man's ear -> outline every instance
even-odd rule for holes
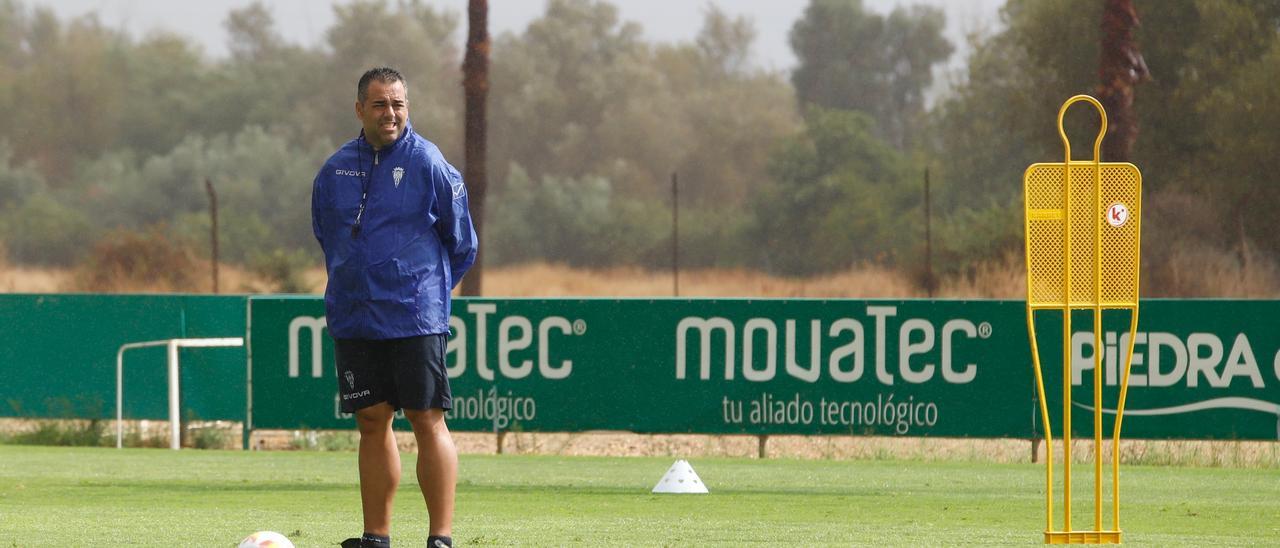
[[[358,120],[363,120],[362,112],[363,110],[363,106],[361,102],[357,100],[355,103],[355,114]]]

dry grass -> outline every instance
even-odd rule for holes
[[[679,281],[679,297],[832,298],[924,298],[926,294],[901,273],[881,267],[865,267],[844,272],[809,278],[786,278],[740,269],[702,269],[682,272]],[[485,272],[484,293],[485,297],[666,297],[675,295],[671,273],[630,268],[578,269],[562,265],[537,263],[489,269]],[[192,283],[185,287],[173,288],[147,280],[117,278],[107,287],[87,288],[71,270],[51,268],[0,267],[0,292],[21,293],[77,292],[95,289],[121,293],[150,293],[175,290],[187,292],[205,293],[211,291],[211,273],[207,263],[193,266]],[[972,277],[944,280],[937,296],[945,298],[1018,298],[1025,293],[1021,265],[999,264],[982,268]],[[219,283],[222,293],[270,293],[271,284],[247,270],[228,265],[220,265]],[[312,268],[302,273],[303,283],[310,293],[323,293],[326,281],[324,269]]]
[[[787,278],[741,269],[702,269],[682,271],[679,278],[679,297],[814,298],[926,298],[927,294],[904,273],[875,265],[811,278]],[[676,296],[672,272],[625,267],[584,269],[549,263],[534,263],[486,269],[484,281],[484,297],[667,297]],[[1272,261],[1257,257],[1242,265],[1231,253],[1200,248],[1174,251],[1165,263],[1147,266],[1151,280],[1144,280],[1143,295],[1168,297],[1280,298],[1280,268]],[[112,292],[148,293],[168,291],[207,293],[212,289],[209,263],[199,262],[192,266],[190,280],[186,287],[172,288],[147,280],[115,279],[107,287],[87,288],[71,270],[0,265],[0,292],[46,293],[96,290]],[[1020,256],[1014,256],[983,265],[965,275],[943,279],[934,297],[961,299],[985,298],[1018,300],[1025,297],[1025,273]],[[222,293],[272,293],[273,284],[247,269],[221,264],[219,281]],[[323,268],[315,267],[301,273],[302,286],[310,293],[322,294],[327,280]]]
[[[62,291],[67,287],[72,276],[69,270],[31,267],[21,267],[0,265],[0,292],[11,293],[50,293]]]
[[[915,296],[918,292],[904,276],[890,270],[874,267],[811,278],[784,278],[741,269],[703,269],[682,271],[679,276],[679,297],[759,297],[810,298]],[[585,270],[555,264],[538,263],[491,269],[485,272],[484,295],[498,297],[614,296],[619,297],[649,297],[676,296],[675,281],[670,271],[650,271],[632,267]]]
[[[680,297],[852,298],[925,298],[927,293],[902,272],[878,266],[865,266],[843,272],[808,278],[786,278],[745,270],[706,269],[682,272],[680,276]],[[645,271],[637,269],[579,270],[557,265],[533,264],[486,271],[485,294],[494,296],[673,296],[672,275],[668,272]],[[982,266],[969,276],[943,279],[936,298],[992,298],[1015,299],[1025,296],[1025,271],[1017,257]]]
[[[1280,268],[1273,260],[1257,256],[1247,244],[1243,250],[1226,250],[1199,245],[1175,247],[1169,254],[1167,262],[1155,266],[1148,278],[1155,278],[1157,293],[1161,296],[1194,296],[1232,298],[1280,298]]]
[[[810,278],[787,278],[741,269],[702,269],[681,271],[679,279],[679,297],[859,298],[911,298],[925,296],[905,276],[895,271],[879,267],[866,267],[856,270]],[[675,284],[671,272],[646,270],[633,267],[619,267],[596,269],[584,269],[549,263],[533,263],[520,265],[489,268],[484,273],[483,296],[491,297],[676,297]],[[303,273],[305,284],[311,293],[323,293],[326,281],[325,272],[318,267]],[[962,297],[975,297],[980,289],[971,289],[974,284],[962,285],[959,290],[969,290]]]
[[[981,265],[971,274],[944,279],[940,285],[938,296],[942,298],[980,298],[1003,299],[1026,299],[1026,270],[1021,256],[1011,255],[1000,261]]]
[[[683,271],[679,277],[679,297],[847,298],[924,298],[926,294],[903,273],[882,267],[865,266],[853,270],[809,278],[786,278],[740,269],[703,269]],[[651,297],[676,296],[675,281],[670,272],[625,268],[587,270],[546,263],[537,263],[490,269],[485,272],[484,295],[494,297],[555,297],[576,296]],[[950,279],[943,282],[938,296],[952,298],[1016,298],[1026,292],[1021,263],[1007,262],[980,269],[974,276],[962,279]]]
[[[21,267],[0,265],[0,293],[68,293],[93,291],[113,293],[156,293],[174,291],[198,293],[212,293],[211,268],[206,265],[195,268],[192,285],[176,288],[150,281],[125,278],[117,278],[106,288],[88,288],[74,270],[62,268]],[[222,264],[219,270],[220,293],[265,293],[270,291],[270,284],[244,269]],[[319,287],[323,290],[323,272],[319,272]]]

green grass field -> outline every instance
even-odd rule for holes
[[[708,495],[654,495],[649,492],[674,459],[463,455],[454,538],[462,545],[694,546],[751,544],[912,546],[1040,544],[1043,524],[1042,466],[963,462],[694,459],[690,461],[713,492]],[[191,546],[230,547],[251,531],[267,529],[286,533],[299,546],[330,546],[360,531],[354,452],[262,452],[0,446],[0,546]],[[1122,513],[1126,544],[1223,546],[1280,544],[1280,477],[1274,469],[1175,468],[1132,466],[1122,469],[1124,499]],[[409,457],[392,530],[397,547],[424,545],[425,515]],[[1091,522],[1088,508],[1078,508],[1077,524]],[[1091,480],[1076,483],[1077,494],[1085,495]]]

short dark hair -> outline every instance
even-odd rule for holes
[[[394,68],[386,67],[376,67],[365,72],[359,80],[357,90],[357,97],[358,101],[363,103],[367,98],[369,82],[375,80],[385,83],[390,83],[401,82],[407,89],[407,83],[401,73]]]

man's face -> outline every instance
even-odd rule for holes
[[[368,83],[366,99],[362,102],[356,101],[356,113],[363,126],[366,140],[375,148],[381,148],[395,141],[403,133],[408,114],[408,100],[403,82],[398,81],[390,83],[374,80]]]

